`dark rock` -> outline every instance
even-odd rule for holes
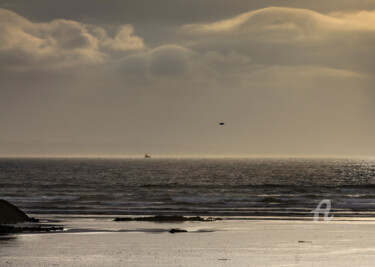
[[[211,221],[222,220],[221,218],[203,217],[198,216],[190,217],[186,217],[177,215],[173,216],[165,216],[157,215],[159,216],[142,217],[128,218],[130,217],[122,218],[115,218],[114,221],[143,221],[162,222],[175,222],[194,221]]]
[[[11,226],[6,226],[0,225],[0,234],[16,233],[18,233],[22,231],[18,228]]]
[[[63,227],[39,227],[41,226],[35,227],[18,227],[10,226],[0,225],[0,234],[18,233],[25,232],[45,232],[58,231],[62,231],[63,229]]]
[[[169,230],[169,233],[173,233],[172,234],[176,233],[187,232],[187,230],[180,229],[176,229],[172,228],[174,229]]]
[[[6,201],[0,199],[0,224],[12,224],[26,222],[39,222],[39,220],[34,218],[31,218],[28,216],[22,211],[17,207]]]
[[[65,229],[62,227],[42,227],[38,226],[40,227],[17,227],[20,228],[22,232],[47,232],[62,231]]]

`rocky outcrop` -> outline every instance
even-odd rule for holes
[[[28,232],[51,232],[60,231],[64,230],[63,227],[58,226],[58,227],[46,225],[44,226],[24,226],[16,227],[8,224],[14,224],[28,222],[39,222],[39,220],[28,216],[22,211],[19,208],[8,202],[0,199],[0,235],[5,234],[15,233]]]
[[[40,220],[33,218],[31,218],[28,216],[22,211],[19,208],[8,202],[0,199],[0,224],[12,224],[26,222],[37,222]]]
[[[194,221],[211,221],[222,220],[221,218],[203,217],[198,216],[190,217],[181,216],[177,215],[173,216],[163,216],[157,215],[159,216],[141,217],[137,217],[131,218],[127,217],[119,218],[115,218],[114,221],[142,221],[161,222],[175,222]]]

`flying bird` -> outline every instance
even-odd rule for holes
[[[226,123],[224,122],[220,122],[219,125],[224,125]]]

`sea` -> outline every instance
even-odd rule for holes
[[[313,216],[311,212],[323,199],[331,202],[330,213],[337,218],[343,217],[370,218],[375,216],[375,159],[365,158],[348,159],[300,158],[0,158],[0,199],[4,199],[19,207],[28,214],[104,215],[174,215],[231,216],[257,218],[292,218],[296,217],[309,218]]]

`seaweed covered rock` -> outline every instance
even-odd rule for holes
[[[0,199],[0,224],[12,224],[26,222],[38,222],[38,220],[34,218],[31,218],[28,216],[22,211],[19,208],[12,204],[7,201]]]

